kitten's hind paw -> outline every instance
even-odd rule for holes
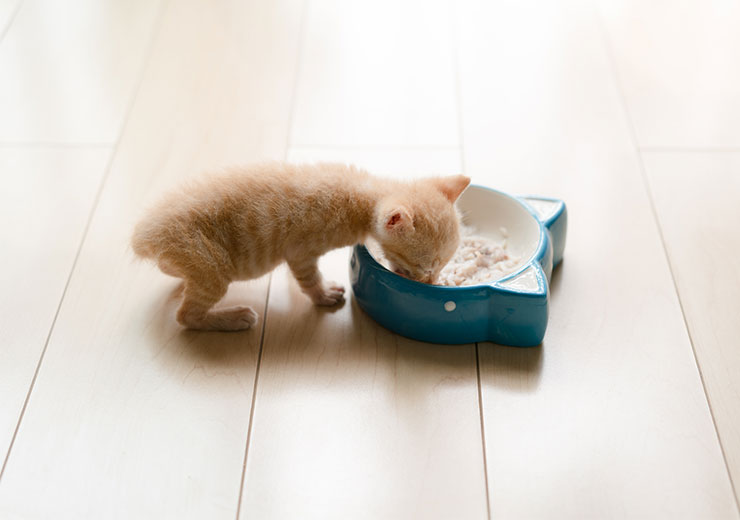
[[[227,308],[215,310],[208,313],[207,318],[208,325],[211,330],[230,331],[237,331],[249,329],[257,323],[258,319],[258,315],[251,307],[243,306],[236,306]]]
[[[332,306],[344,301],[344,296],[345,288],[338,284],[331,282],[326,282],[322,285],[319,285],[307,291],[308,294],[316,305],[325,306]]]

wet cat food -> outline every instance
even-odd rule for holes
[[[464,286],[486,284],[498,279],[512,272],[519,265],[520,258],[510,254],[507,248],[506,240],[499,242],[484,237],[473,235],[472,230],[466,229],[463,233],[460,245],[452,259],[442,270],[435,285],[452,286]]]

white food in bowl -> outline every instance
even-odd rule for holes
[[[434,285],[447,286],[468,286],[485,284],[493,282],[514,271],[519,267],[521,258],[510,253],[506,239],[499,241],[477,235],[475,229],[462,225],[461,232],[461,241],[452,259],[442,270]],[[367,246],[370,253],[384,267],[389,268],[389,264],[378,244],[373,241],[368,241]],[[501,228],[500,232],[505,238],[507,234],[506,228]]]
[[[464,228],[460,245],[451,260],[442,270],[435,284],[446,286],[465,286],[486,284],[494,281],[514,271],[519,266],[520,258],[509,254],[506,240],[499,242],[480,236],[476,236],[471,228]],[[505,236],[505,230],[501,230]]]

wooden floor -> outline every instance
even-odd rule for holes
[[[0,0],[0,478],[0,519],[506,518],[648,518],[737,519],[740,484],[740,58],[740,2],[538,1],[146,0]],[[233,285],[226,299],[251,303],[263,317],[257,330],[233,334],[184,332],[174,321],[176,281],[133,259],[127,240],[144,207],[177,181],[210,167],[265,159],[352,161],[380,174],[404,177],[464,171],[477,182],[507,191],[563,198],[570,216],[565,262],[553,274],[549,330],[541,347],[523,350],[489,344],[442,346],[409,341],[379,327],[351,300],[333,312],[314,309],[283,268],[260,280]],[[322,271],[348,283],[346,249],[325,256]]]

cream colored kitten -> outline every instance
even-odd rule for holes
[[[203,178],[164,198],[136,226],[132,241],[133,251],[141,257],[152,259],[164,273],[181,278],[185,281],[184,299],[177,313],[177,320],[188,328],[210,330],[243,330],[255,324],[258,317],[251,307],[241,306],[216,310],[211,309],[224,295],[230,282],[259,277],[286,260],[303,291],[318,305],[333,305],[343,300],[344,287],[323,280],[317,265],[318,258],[329,250],[362,242],[369,236],[378,241],[396,273],[419,281],[432,282],[452,256],[459,243],[458,217],[453,204],[471,180],[467,177],[457,176],[405,182],[376,178],[354,167],[337,164],[296,165],[280,163],[266,163],[240,168]]]

